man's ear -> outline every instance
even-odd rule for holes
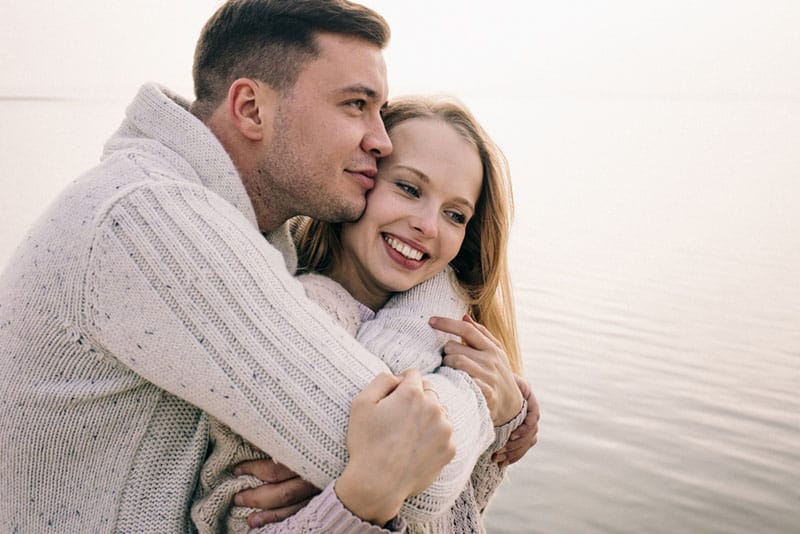
[[[270,124],[272,111],[276,96],[275,92],[267,84],[247,78],[241,78],[234,81],[229,88],[228,95],[229,112],[234,126],[244,137],[252,141],[261,141],[264,137]]]

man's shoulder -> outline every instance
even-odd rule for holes
[[[197,173],[188,162],[167,147],[157,141],[146,139],[141,139],[133,143],[119,145],[110,150],[107,148],[100,164],[88,173],[90,179],[111,180],[113,187],[118,189],[127,185],[162,183],[177,185],[199,186],[203,184]]]

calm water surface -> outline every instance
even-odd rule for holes
[[[542,407],[540,443],[513,468],[487,515],[490,533],[605,532],[800,532],[800,231],[800,102],[631,101],[548,100],[516,102],[514,113],[496,109],[490,100],[469,102],[505,150],[512,164],[517,197],[517,219],[511,250],[519,319],[528,375]],[[82,102],[0,102],[0,178],[4,197],[0,202],[0,264],[5,261],[29,224],[61,187],[98,158],[101,144],[118,123],[124,100],[92,105]]]

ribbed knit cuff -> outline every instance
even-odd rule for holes
[[[401,518],[395,518],[383,528],[365,521],[355,515],[345,507],[334,491],[335,481],[332,481],[315,500],[318,500],[317,508],[319,531],[332,534],[348,534],[357,533],[380,534],[401,533],[406,531],[405,521]]]
[[[494,427],[495,431],[495,440],[488,450],[493,453],[503,447],[508,441],[512,433],[524,422],[527,415],[528,405],[527,400],[523,399],[522,407],[519,413],[508,422],[498,427]]]

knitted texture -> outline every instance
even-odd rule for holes
[[[298,280],[302,283],[308,296],[317,303],[339,323],[348,333],[355,337],[361,324],[362,313],[361,306],[340,284],[328,277],[314,273],[309,273],[298,276]],[[394,337],[393,332],[386,332],[387,337]],[[396,369],[390,369],[396,373]]]
[[[427,314],[435,313],[451,317],[460,317],[466,309],[455,289],[451,273],[444,272],[405,294],[395,295],[374,319],[360,323],[359,316],[360,304],[338,283],[321,275],[309,274],[298,277],[309,296],[315,299],[323,309],[343,322],[348,330],[375,331],[378,325],[400,328],[396,331],[386,330],[383,336],[372,335],[376,345],[386,352],[376,352],[380,357],[404,362],[404,367],[391,367],[395,374],[415,365],[414,357],[425,367],[438,367],[441,362],[439,350],[446,338],[441,335],[428,335]],[[233,477],[231,470],[237,464],[255,457],[268,458],[222,425],[212,419],[211,433],[212,453],[203,467],[199,497],[192,509],[192,515],[200,534],[222,532],[243,533],[248,531],[246,517],[254,509],[231,506],[233,496],[241,490],[258,486],[260,481],[250,476]],[[512,421],[495,430],[495,441],[478,459],[470,458],[475,465],[469,480],[464,482],[465,487],[449,509],[435,518],[421,521],[408,518],[408,533],[455,533],[484,532],[482,513],[489,499],[503,479],[504,470],[491,460],[491,454],[505,444],[511,432],[523,422],[527,410],[524,405],[522,410]],[[482,411],[488,410],[480,390],[465,373],[441,366],[439,374],[427,376],[429,382],[436,384],[454,428],[454,438],[457,444],[466,439],[475,439],[470,432],[487,430],[488,411],[476,417],[474,410],[465,409],[472,397],[478,399]],[[459,445],[456,454],[468,454],[471,448]],[[457,387],[451,388],[446,386],[448,380]],[[401,509],[401,518],[407,513]]]
[[[430,279],[402,293],[396,294],[378,312],[375,320],[366,322],[361,327],[358,333],[358,339],[370,352],[381,356],[384,362],[396,373],[409,368],[416,368],[425,373],[431,373],[441,366],[442,359],[440,350],[448,340],[455,337],[432,328],[428,324],[428,319],[434,315],[460,319],[466,313],[467,308],[456,289],[454,274],[449,267]],[[386,335],[394,331],[397,335]]]
[[[379,373],[390,370],[306,297],[301,285],[287,271],[284,257],[259,234],[252,207],[231,160],[215,136],[185,109],[186,104],[153,85],[144,86],[128,109],[124,123],[107,143],[101,163],[69,186],[26,235],[0,278],[0,467],[0,532],[186,532],[192,530],[189,507],[208,444],[208,414],[322,489],[340,474],[347,462],[346,433],[351,400]],[[430,518],[449,508],[461,490],[456,480],[439,477],[420,498],[411,515]],[[457,471],[469,475],[473,464],[464,463]]]

